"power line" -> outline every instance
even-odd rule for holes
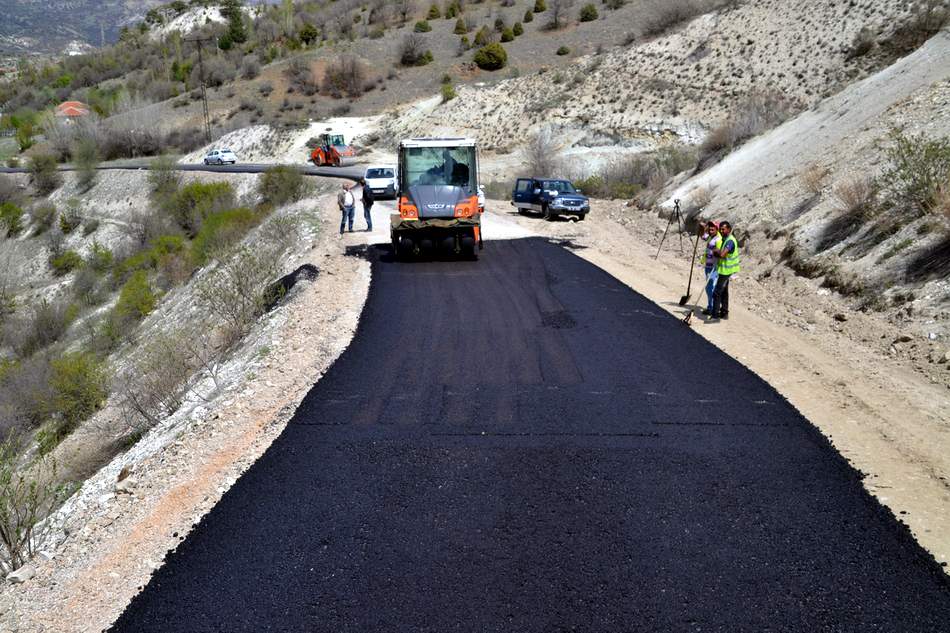
[[[199,73],[200,87],[202,99],[205,128],[207,140],[208,144],[212,141],[210,117],[204,71],[203,66],[203,43],[215,39],[210,37],[204,38],[195,38],[183,40],[186,42],[191,42],[197,45],[199,61]]]

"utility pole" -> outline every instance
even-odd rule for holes
[[[204,72],[203,67],[203,43],[215,39],[210,37],[204,38],[196,37],[196,38],[184,40],[187,42],[193,42],[197,45],[199,61],[199,71],[200,87],[203,107],[203,111],[206,135],[208,144],[212,141],[210,117],[209,110]]]

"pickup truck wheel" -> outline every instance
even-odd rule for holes
[[[579,214],[577,217],[577,221],[584,221],[586,214]]]

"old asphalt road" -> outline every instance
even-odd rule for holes
[[[218,173],[262,173],[276,165],[270,164],[239,163],[231,165],[176,164],[175,169],[179,171]],[[318,167],[311,165],[291,165],[306,175],[310,175],[355,180],[363,176],[363,169],[359,167]],[[147,170],[151,167],[148,162],[118,161],[113,163],[101,164],[96,168],[103,171],[114,170]],[[0,167],[0,173],[29,173],[27,168],[16,168]],[[75,171],[74,167],[70,165],[60,165],[58,171]]]
[[[308,395],[286,430],[179,546],[112,628],[115,632],[566,631],[763,631],[946,632],[950,623],[950,587],[941,569],[862,488],[859,476],[800,415],[767,384],[641,296],[561,247],[536,239],[489,243],[481,262],[393,263],[385,249],[371,250],[373,282],[358,333],[349,348]]]

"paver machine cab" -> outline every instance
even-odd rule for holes
[[[356,161],[356,156],[354,150],[345,144],[343,134],[338,134],[324,133],[319,138],[319,144],[311,152],[311,161],[318,166],[333,166],[337,167],[353,165]]]
[[[478,200],[478,160],[475,140],[463,138],[418,138],[404,140],[400,143],[398,153],[398,213],[391,216],[391,236],[394,253],[402,258],[423,254],[453,254],[477,259],[478,251],[482,248],[481,215]]]

